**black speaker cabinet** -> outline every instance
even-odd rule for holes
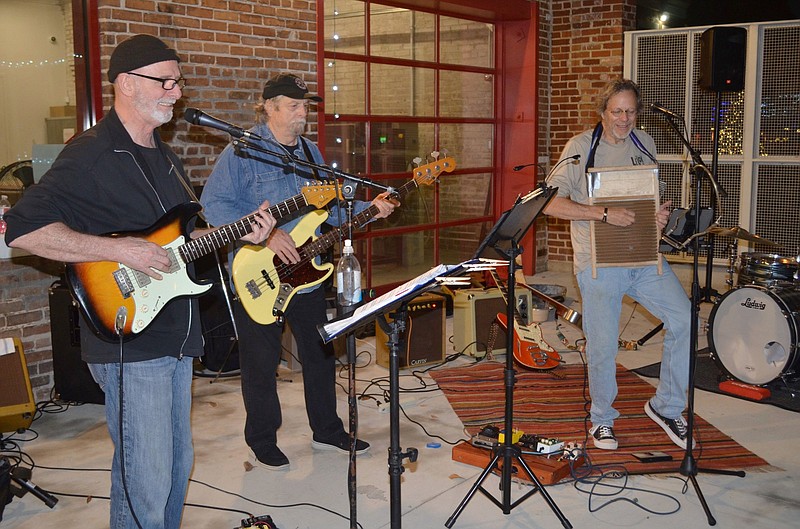
[[[238,344],[226,297],[226,291],[233,304],[233,299],[229,289],[224,292],[222,282],[229,284],[229,276],[226,271],[225,264],[221,257],[218,265],[214,252],[196,260],[194,264],[197,281],[209,281],[214,284],[209,291],[199,297],[198,301],[201,325],[204,343],[204,354],[199,358],[203,366],[210,371],[226,373],[240,370]]]
[[[414,298],[408,305],[408,315],[406,325],[406,340],[400,344],[399,363],[400,368],[411,368],[444,361],[446,340],[446,301],[444,297],[436,294],[427,293]],[[377,357],[377,363],[384,367],[389,368],[389,358],[388,337],[377,324],[375,337]]]
[[[103,392],[93,378],[86,363],[81,359],[80,332],[79,323],[80,314],[68,288],[61,282],[56,282],[49,288],[49,298],[54,381],[55,392],[61,400],[68,401],[99,404],[104,404],[105,400]]]
[[[456,289],[453,304],[453,341],[455,352],[462,352],[477,357],[482,357],[486,355],[491,329],[498,313],[506,313],[507,307],[504,296],[497,288],[485,289]],[[515,295],[518,311],[524,324],[532,322],[533,303],[528,292],[515,288]],[[499,326],[491,353],[502,354],[506,352],[506,333],[503,328]]]
[[[701,45],[700,67],[698,81],[700,87],[706,89],[719,92],[727,92],[740,91],[744,88],[747,30],[741,27],[712,27],[703,32],[700,39]]]
[[[0,373],[2,373],[2,381],[0,385],[0,433],[27,429],[32,422],[35,410],[35,405],[25,358],[22,345],[18,338],[5,338],[0,340]]]

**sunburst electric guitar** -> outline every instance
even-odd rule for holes
[[[129,232],[106,235],[110,237],[136,236],[159,245],[168,251],[171,264],[169,272],[161,272],[162,280],[156,280],[147,275],[116,262],[103,261],[66,264],[66,278],[74,296],[87,319],[101,337],[110,341],[114,341],[141,333],[155,318],[168,302],[178,297],[202,294],[212,287],[212,282],[198,283],[189,277],[186,265],[191,262],[251,233],[254,213],[233,223],[223,226],[195,239],[189,239],[185,230],[189,220],[201,210],[201,206],[194,201],[174,207],[149,228],[141,232]],[[283,202],[269,207],[269,211],[279,223],[292,219],[294,213],[308,206],[321,207],[341,194],[334,182],[327,182],[303,187],[301,193]]]
[[[265,325],[281,321],[287,306],[297,290],[320,284],[332,273],[335,266],[331,263],[316,264],[315,258],[324,253],[338,241],[346,237],[350,230],[361,228],[379,212],[376,206],[372,205],[352,218],[351,223],[335,228],[319,237],[315,236],[316,229],[328,218],[325,211],[314,211],[304,216],[289,233],[298,248],[300,262],[293,264],[284,263],[270,248],[254,245],[246,245],[238,251],[232,264],[232,277],[240,300],[248,314],[255,322]],[[442,172],[452,172],[456,166],[455,161],[448,157],[414,168],[412,179],[396,190],[395,197],[400,198],[421,185],[431,185]]]
[[[531,369],[544,370],[553,369],[561,365],[561,357],[544,339],[540,326],[535,323],[524,324],[515,306],[514,312],[513,333],[513,351],[514,359],[520,364]],[[508,304],[508,295],[505,286],[493,269],[491,273],[496,285],[503,295],[504,299]],[[496,317],[501,326],[506,329],[508,328],[507,313],[498,313]]]

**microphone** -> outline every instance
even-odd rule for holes
[[[682,118],[675,113],[664,107],[658,103],[651,103],[649,107],[652,112],[657,113],[661,113],[669,117],[682,120]]]
[[[544,180],[546,184],[554,173],[557,168],[561,165],[565,163],[579,163],[581,156],[580,154],[576,154],[569,157],[564,158],[558,161],[553,167]]]
[[[539,164],[537,163],[527,163],[529,164],[518,165],[513,167],[513,171],[518,171],[523,170],[521,169],[531,166],[535,166],[533,165],[539,166]]]
[[[249,139],[264,140],[260,136],[249,131],[209,115],[196,108],[187,108],[184,115],[184,119],[188,122],[192,124],[214,128],[221,130],[236,138],[240,138],[244,137]]]

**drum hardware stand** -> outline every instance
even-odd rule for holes
[[[506,351],[506,363],[504,373],[505,392],[504,443],[494,452],[494,456],[445,524],[446,528],[451,528],[460,514],[477,491],[481,492],[505,514],[510,514],[511,510],[532,495],[539,492],[566,529],[572,529],[572,526],[521,456],[521,449],[514,445],[512,440],[513,422],[513,400],[515,377],[513,352],[514,342],[514,326],[509,323],[506,327],[507,334]],[[556,188],[546,188],[543,183],[538,196],[543,200],[530,200],[533,192],[522,199],[518,198],[512,209],[503,213],[497,223],[481,244],[475,255],[476,259],[493,250],[502,256],[508,261],[507,309],[507,322],[513,322],[516,306],[516,300],[514,292],[515,260],[522,252],[518,242],[547,204],[555,195]],[[518,473],[517,464],[523,469],[533,485],[532,489],[512,503],[510,494],[511,490],[512,474]],[[498,500],[482,486],[483,481],[497,468],[502,459],[500,486],[502,493],[502,501]]]
[[[693,250],[693,259],[691,293],[691,307],[689,361],[687,411],[687,430],[686,447],[684,451],[684,457],[679,468],[680,474],[687,477],[691,482],[707,517],[707,521],[710,526],[716,525],[716,520],[713,516],[699,486],[696,476],[701,471],[706,473],[741,477],[745,477],[745,472],[740,470],[736,471],[713,469],[699,469],[692,450],[694,425],[695,370],[697,354],[699,306],[701,301],[701,291],[699,283],[699,233],[697,224],[692,238]],[[699,154],[691,145],[678,128],[672,117],[666,116],[667,122],[683,142],[690,154],[693,162],[695,197],[694,207],[698,216],[700,211],[701,189],[701,178],[704,174],[710,181],[715,201],[726,198],[727,194],[716,180],[714,173],[705,166]],[[709,250],[708,255],[712,255],[713,246],[709,242]],[[720,96],[719,91],[717,97],[719,102]]]

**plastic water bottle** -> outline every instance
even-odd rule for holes
[[[354,254],[354,250],[351,240],[347,239],[344,243],[343,253],[336,267],[337,291],[337,300],[341,306],[350,306],[358,304],[361,300],[361,270],[360,265]]]
[[[0,236],[6,232],[6,222],[5,217],[6,212],[12,207],[8,199],[7,195],[0,195]]]

